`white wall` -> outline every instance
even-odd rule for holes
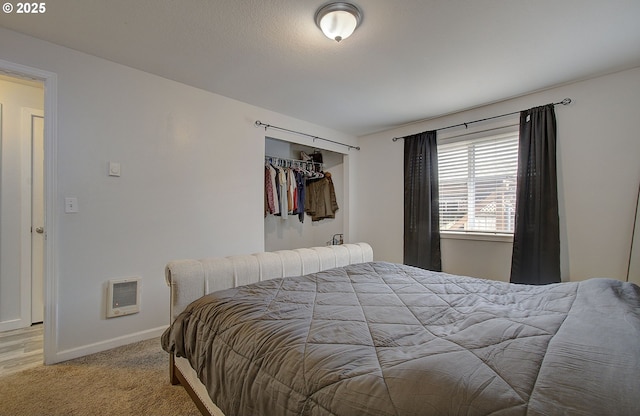
[[[362,148],[358,172],[358,204],[369,207],[358,216],[359,238],[372,244],[377,259],[402,262],[403,232],[403,141],[391,142],[392,138],[520,110],[559,101],[568,96],[574,102],[568,106],[557,106],[558,140],[559,201],[561,228],[561,264],[564,280],[581,280],[597,276],[625,279],[626,275],[637,191],[640,180],[640,139],[637,126],[640,104],[640,67],[575,83],[483,107],[359,138]],[[447,240],[442,241],[443,267],[445,271],[508,281],[510,267],[511,244],[502,242]]]
[[[226,255],[262,251],[264,246],[263,185],[264,130],[253,125],[256,120],[355,145],[355,137],[272,112],[0,28],[0,59],[57,74],[57,192],[53,208],[57,229],[54,241],[49,241],[57,253],[55,276],[46,276],[56,282],[59,296],[52,300],[57,306],[56,322],[44,322],[56,326],[55,356],[47,358],[50,362],[68,359],[142,338],[157,336],[169,321],[168,290],[164,281],[164,266],[171,259]],[[142,276],[141,313],[105,320],[105,285],[108,279],[129,276]],[[63,205],[66,196],[78,197],[79,213],[64,214]],[[107,176],[108,161],[121,162],[122,177]],[[312,140],[282,133],[279,138],[311,144]]]
[[[1,182],[0,213],[0,324],[4,324],[9,328],[16,322],[17,327],[31,324],[30,317],[22,316],[21,305],[22,290],[21,279],[22,274],[20,257],[23,234],[21,225],[23,215],[30,212],[30,207],[23,207],[22,184],[29,184],[29,178],[23,177],[22,161],[29,156],[24,154],[22,123],[22,108],[42,110],[44,106],[42,86],[35,86],[31,83],[15,82],[0,77],[0,103],[2,107],[0,117],[0,157],[0,178]]]

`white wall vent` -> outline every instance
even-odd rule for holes
[[[109,318],[137,313],[140,311],[140,277],[132,277],[129,278],[109,280],[107,294],[107,318]]]

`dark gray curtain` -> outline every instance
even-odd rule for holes
[[[553,103],[545,106],[537,107],[520,112],[520,130],[515,224],[511,273],[510,281],[514,283],[533,284],[544,284],[560,282],[560,249],[556,157],[556,121]]]
[[[438,160],[437,154],[436,131],[429,131],[405,137],[404,146],[404,263],[410,265],[441,272],[441,260],[439,222]]]

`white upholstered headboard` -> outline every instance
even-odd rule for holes
[[[234,256],[209,258],[198,260],[178,260],[168,263],[165,270],[166,283],[171,287],[171,321],[193,301],[209,293],[251,283],[275,278],[297,276],[352,264],[373,261],[373,250],[368,243],[358,243],[276,251]]]

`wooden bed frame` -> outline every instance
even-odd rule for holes
[[[179,260],[168,263],[165,270],[166,281],[170,288],[171,296],[170,316],[172,322],[193,301],[209,293],[251,283],[275,278],[297,276],[352,264],[373,261],[373,250],[368,243],[358,243],[267,252],[236,256],[211,258],[196,260]],[[186,359],[170,355],[170,380],[173,385],[182,384],[203,415],[224,416],[222,412],[211,400],[204,385],[202,384]]]

